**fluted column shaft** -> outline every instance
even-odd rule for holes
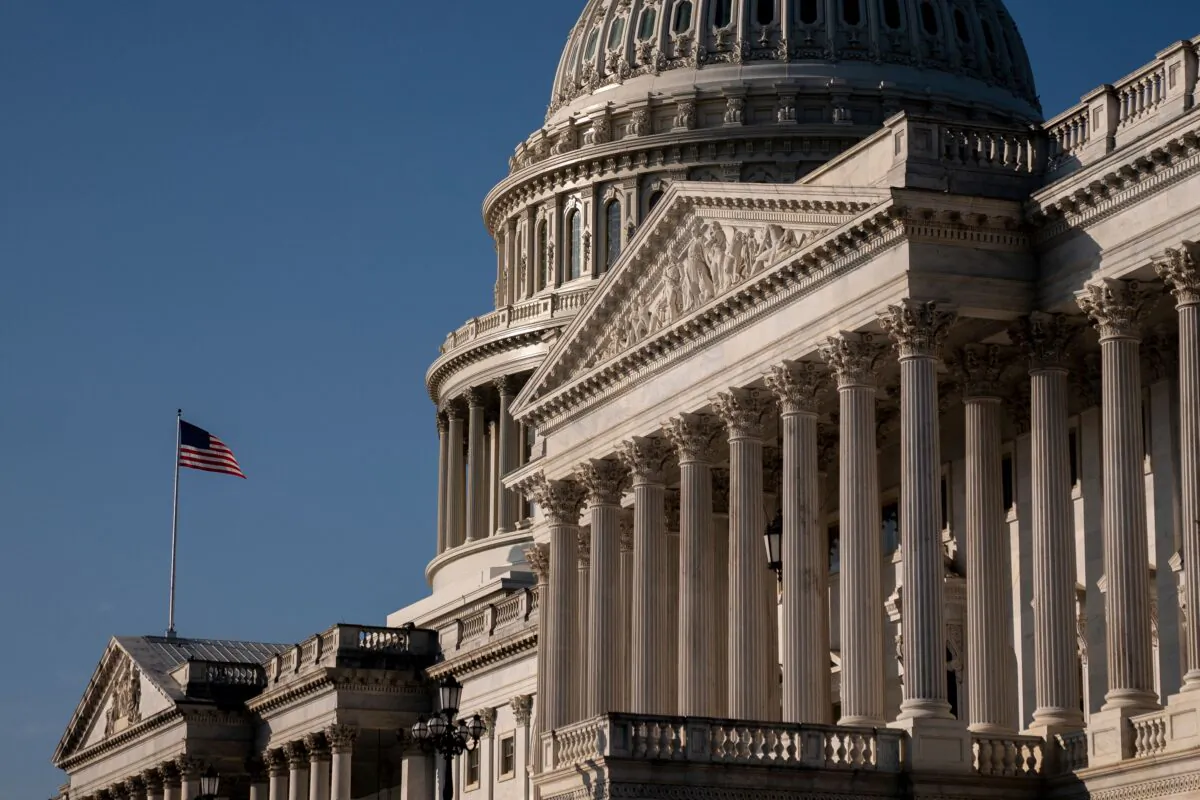
[[[465,489],[466,471],[464,458],[465,436],[466,431],[461,409],[456,405],[449,405],[446,410],[448,421],[446,500],[445,524],[446,528],[446,549],[458,547],[464,543],[466,535],[466,520]]]
[[[485,436],[486,424],[484,402],[482,393],[476,390],[467,390],[468,412],[468,435],[466,513],[466,535],[468,542],[485,538],[487,521],[487,479]]]
[[[437,415],[437,425],[439,444],[437,504],[437,553],[441,555],[447,548],[447,528],[446,523],[447,501],[448,455],[448,422],[440,411]]]
[[[330,791],[331,769],[330,754],[327,749],[310,748],[309,781],[309,800],[330,800]]]
[[[835,372],[838,382],[839,404],[839,508],[840,559],[839,594],[839,634],[841,650],[841,725],[881,726],[885,724],[881,516],[876,435],[876,387],[875,366],[881,350],[867,335],[846,334],[828,340],[821,353]]]
[[[510,411],[514,387],[510,378],[501,378],[496,381],[499,397],[498,441],[499,459],[499,467],[495,478],[497,495],[497,527],[500,532],[510,532],[515,530],[517,513],[517,499],[513,492],[503,487],[502,478],[516,467],[517,446],[515,424]]]
[[[535,544],[526,549],[525,556],[536,577],[540,611],[538,616],[537,631],[539,645],[537,649],[537,664],[535,680],[538,707],[532,739],[534,743],[541,742],[541,734],[548,730],[546,726],[545,703],[548,693],[549,653],[545,645],[548,641],[549,614],[546,607],[550,593],[549,583],[550,567],[550,549],[548,544]],[[534,775],[541,771],[541,747],[533,746],[530,755],[531,765]]]
[[[767,644],[773,639],[767,626],[777,625],[774,610],[764,607],[763,581],[774,577],[767,568],[762,542],[765,523],[763,516],[763,460],[762,425],[767,408],[766,398],[755,392],[735,391],[721,396],[715,404],[728,429],[730,456],[730,511],[728,617],[728,715],[740,719],[765,720],[771,718],[771,681],[776,681],[775,656]]]
[[[297,742],[293,742],[284,747],[287,756],[289,765],[288,800],[308,800],[308,792],[309,786],[307,753],[301,744]],[[185,790],[185,797],[191,796]]]
[[[783,673],[782,710],[784,722],[828,724],[831,711],[829,654],[828,559],[825,537],[819,525],[818,427],[816,394],[825,377],[817,374],[811,363],[790,367],[778,367],[768,378],[768,384],[779,399],[782,434],[782,631],[781,652]]]
[[[634,580],[633,535],[632,520],[622,519],[620,523],[621,528],[620,549],[620,628],[619,632],[620,654],[620,668],[617,674],[617,711],[629,711],[632,696],[631,689],[632,672],[631,668],[632,654],[631,640],[633,604],[632,600]]]
[[[586,718],[588,707],[589,683],[588,672],[596,668],[589,645],[590,596],[591,548],[590,529],[579,529],[574,634],[575,643],[573,656],[576,666],[573,676],[572,705],[572,720],[576,721]],[[581,669],[578,665],[588,665],[586,669]]]
[[[715,679],[710,691],[710,703],[713,709],[713,716],[720,718],[729,718],[728,706],[729,698],[729,659],[728,652],[730,638],[728,634],[729,618],[729,553],[730,531],[728,508],[728,481],[726,481],[726,492],[723,508],[714,507],[713,523],[714,561],[717,566],[713,595],[716,613],[713,637],[715,656]]]
[[[268,800],[287,800],[289,773],[287,762],[282,753],[277,750],[264,753],[264,761],[268,770]],[[179,800],[177,794],[175,800]]]
[[[1003,497],[1001,435],[1001,401],[997,396],[965,396],[966,440],[966,526],[964,544],[966,562],[968,683],[970,693],[969,726],[972,731],[1001,735],[1015,733],[1007,724],[1014,716],[1015,699],[1010,694],[1005,652],[1012,642],[1011,610],[1004,607],[1005,592],[1003,564],[1007,557]]]
[[[1106,604],[1109,689],[1104,709],[1153,709],[1159,707],[1155,685],[1149,601],[1150,595],[1144,464],[1145,453],[1141,397],[1140,324],[1147,303],[1139,286],[1133,282],[1112,281],[1089,285],[1077,299],[1100,332],[1102,368],[1102,434],[1106,449],[1103,476],[1103,529],[1107,587],[1105,595]]]
[[[589,718],[622,709],[619,692],[622,666],[621,625],[620,515],[619,498],[614,502],[593,501],[590,508],[591,542],[591,568],[587,634],[587,652],[591,654],[587,669],[587,699],[584,717]]]
[[[1180,471],[1183,564],[1186,574],[1184,597],[1186,612],[1181,618],[1186,628],[1182,633],[1186,656],[1183,691],[1200,691],[1200,569],[1195,565],[1200,565],[1200,247],[1188,242],[1182,248],[1169,250],[1156,264],[1156,270],[1175,297],[1178,320]]]
[[[354,743],[357,737],[357,729],[347,725],[334,725],[327,729],[331,744],[331,770],[330,781],[331,787],[330,800],[352,800],[352,771]]]

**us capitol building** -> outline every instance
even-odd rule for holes
[[[53,758],[69,777],[60,800],[193,800],[214,773],[224,800],[433,800],[449,788],[456,800],[831,800],[839,798],[1200,798],[1200,583],[1187,573],[1200,559],[1200,36],[1175,42],[1045,122],[1022,39],[1000,0],[591,0],[567,39],[544,123],[514,150],[508,175],[484,200],[484,218],[496,246],[495,306],[450,334],[426,375],[440,439],[437,554],[427,567],[430,595],[370,626],[339,625],[296,645],[119,636],[108,645]],[[464,685],[458,709],[480,738],[449,763],[418,736],[450,677]]]

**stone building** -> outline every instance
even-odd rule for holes
[[[485,198],[485,220],[496,243],[495,307],[450,334],[426,376],[440,439],[437,554],[426,570],[432,592],[376,627],[338,626],[297,646],[143,638],[113,639],[55,755],[73,800],[194,800],[201,769],[218,769],[227,800],[432,800],[445,776],[407,734],[448,675],[465,684],[461,710],[484,720],[481,744],[453,762],[458,800],[638,797],[663,799],[925,797],[1200,798],[1200,586],[1185,570],[1200,559],[1200,36],[1167,44],[1137,72],[1101,85],[1074,107],[1044,121],[1022,40],[1001,0],[590,0],[566,42],[546,120],[512,155],[510,174]],[[769,564],[765,543],[775,537],[781,554]]]

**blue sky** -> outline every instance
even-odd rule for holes
[[[0,375],[0,631],[0,798],[46,798],[62,780],[48,759],[111,634],[159,633],[165,628],[174,409],[231,444],[250,480],[185,472],[182,483],[178,626],[182,635],[295,642],[338,621],[375,623],[425,592],[423,570],[434,544],[436,438],[423,375],[448,330],[490,307],[495,255],[480,219],[481,197],[503,174],[513,146],[541,123],[558,54],[583,0],[417,2],[410,0],[199,2],[0,0]],[[1095,0],[1008,0],[1030,50],[1048,116],[1145,62],[1170,41],[1200,32],[1194,0],[1155,0],[1152,9]]]

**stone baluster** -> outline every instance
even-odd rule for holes
[[[288,792],[288,800],[308,800],[309,780],[308,781],[309,769],[308,753],[301,741],[291,741],[284,745],[283,750],[288,762],[289,771]]]
[[[713,530],[714,561],[717,566],[714,576],[713,601],[716,612],[712,640],[716,651],[713,683],[709,701],[715,717],[728,719],[728,690],[729,659],[728,655],[729,639],[728,633],[729,617],[729,567],[730,526],[729,522],[730,474],[727,468],[714,468],[712,472]]]
[[[446,548],[451,549],[464,544],[466,533],[466,520],[465,491],[466,469],[464,459],[465,437],[465,424],[461,405],[456,401],[452,401],[446,405],[443,413],[447,419],[448,439],[445,524],[446,528]]]
[[[447,550],[447,527],[446,523],[447,501],[448,457],[448,420],[445,414],[439,410],[436,415],[436,419],[439,443],[437,514],[437,551],[439,555]]]
[[[591,654],[586,672],[587,696],[583,714],[587,718],[621,710],[622,698],[621,694],[623,663],[622,628],[627,624],[622,615],[621,524],[621,498],[628,484],[629,473],[619,462],[612,460],[596,460],[581,466],[578,471],[578,479],[587,492],[591,534],[591,570],[586,631],[587,639],[587,652]]]
[[[1182,616],[1185,630],[1182,637],[1186,651],[1185,673],[1182,689],[1186,692],[1200,691],[1200,615],[1192,611],[1200,608],[1200,575],[1193,565],[1200,564],[1200,245],[1188,242],[1178,249],[1170,249],[1155,265],[1157,272],[1175,297],[1178,320],[1180,481],[1181,489],[1183,563],[1189,574],[1183,588],[1183,607],[1190,612]]]
[[[268,781],[268,800],[288,800],[288,788],[289,774],[287,758],[281,748],[265,750],[262,754],[262,760],[267,771]]]
[[[903,611],[901,621],[904,672],[903,693],[899,719],[928,718],[954,719],[947,697],[944,604],[944,550],[941,539],[940,508],[940,441],[937,373],[942,343],[957,316],[931,303],[906,300],[882,313],[879,321],[893,339],[900,364],[901,398],[901,492],[899,508],[903,558]]]
[[[631,680],[629,710],[637,714],[668,714],[674,703],[674,691],[669,698],[659,691],[668,679],[675,665],[667,663],[669,651],[667,637],[675,635],[669,628],[668,602],[673,602],[663,577],[667,562],[667,546],[665,526],[665,491],[663,469],[669,453],[666,443],[659,439],[640,438],[622,443],[620,456],[630,471],[634,496],[634,546],[630,652]]]
[[[536,577],[540,611],[538,617],[537,627],[538,643],[545,643],[548,639],[548,613],[545,606],[549,595],[550,561],[550,549],[548,544],[533,544],[525,550],[525,557]],[[536,725],[532,737],[532,770],[535,775],[541,770],[541,734],[546,731],[543,699],[547,697],[549,690],[547,686],[548,655],[545,647],[539,646],[537,651],[536,682],[536,693],[539,700],[539,710],[536,716]],[[520,491],[525,492],[525,482]]]
[[[545,639],[539,642],[539,655],[544,657],[545,679],[540,688],[546,692],[539,697],[542,730],[554,730],[571,723],[572,697],[581,671],[572,656],[575,621],[576,580],[578,569],[578,534],[580,513],[584,497],[583,487],[575,480],[548,480],[540,474],[525,482],[525,491],[535,498],[549,525],[550,554],[548,592],[540,601],[540,614],[546,618]]]
[[[357,728],[348,725],[336,724],[326,728],[325,733],[331,751],[330,800],[352,800],[352,770],[354,745],[357,737]]]
[[[497,505],[498,531],[502,533],[515,530],[518,515],[517,506],[518,499],[512,491],[503,488],[502,478],[517,467],[517,447],[516,424],[512,418],[510,409],[516,388],[515,380],[507,375],[494,380],[499,396],[499,413],[497,434],[499,455],[499,465],[495,479],[498,494]]]
[[[631,684],[632,673],[631,669],[632,653],[631,643],[634,573],[634,552],[633,519],[622,513],[620,520],[620,597],[619,601],[620,617],[619,643],[620,651],[620,667],[617,673],[616,708],[622,711],[629,710],[632,695]]]
[[[1065,352],[1077,330],[1064,316],[1037,313],[1020,321],[1010,329],[1010,337],[1025,350],[1030,362],[1032,553],[1036,706],[1031,729],[1045,736],[1082,728],[1081,693],[1077,672],[1075,539],[1069,469],[1068,388]]]
[[[1001,439],[1002,401],[1001,377],[1005,364],[1001,347],[971,345],[958,352],[954,364],[965,407],[966,521],[964,541],[966,574],[968,688],[970,692],[969,729],[980,734],[1003,736],[1017,733],[1010,723],[1016,717],[1016,702],[1011,690],[1006,657],[1013,636],[1011,608],[1005,608],[1006,590],[1004,564],[1009,557],[1003,492]]]
[[[194,800],[200,793],[199,779],[203,768],[202,762],[197,759],[185,755],[175,758],[175,765],[180,777],[180,788],[181,800]],[[306,800],[301,795],[295,795],[289,800]]]
[[[1102,368],[1102,423],[1105,448],[1103,518],[1107,588],[1106,604],[1109,689],[1104,710],[1127,709],[1129,714],[1159,708],[1154,676],[1149,601],[1149,581],[1140,354],[1141,323],[1152,304],[1142,287],[1133,281],[1106,281],[1089,284],[1076,299],[1100,333]]]
[[[573,656],[579,664],[589,664],[588,670],[575,670],[572,698],[572,720],[579,720],[587,718],[589,685],[587,672],[595,669],[595,664],[588,646],[589,635],[591,560],[591,535],[590,528],[580,528],[578,532],[577,549],[577,568]]]
[[[466,515],[465,527],[467,541],[474,541],[486,537],[487,501],[485,438],[486,421],[483,390],[471,387],[464,394],[468,410],[468,443],[467,466]]]
[[[764,392],[756,390],[735,390],[720,395],[712,402],[716,411],[726,425],[730,450],[730,513],[728,607],[728,714],[736,719],[767,720],[772,718],[770,681],[777,681],[776,656],[767,643],[773,639],[768,628],[777,624],[774,609],[765,605],[764,582],[775,582],[775,577],[767,567],[763,543],[766,522],[763,518],[763,422],[770,405]]]
[[[305,736],[304,741],[309,757],[309,800],[330,800],[330,791],[331,769],[329,745],[323,733],[310,733]]]
[[[716,561],[712,512],[712,475],[713,443],[720,430],[718,423],[710,416],[689,414],[670,420],[664,431],[677,450],[681,470],[679,541],[678,709],[677,713],[684,716],[717,716],[712,704],[717,659],[722,654],[714,644],[713,634],[717,615],[725,610],[716,606],[714,593],[717,571],[725,565]]]
[[[841,725],[883,726],[884,722],[884,666],[881,517],[876,436],[876,365],[883,350],[869,334],[844,333],[828,339],[820,352],[836,375],[839,395],[839,532],[840,536],[839,631],[841,650]]]
[[[784,722],[828,724],[831,710],[829,653],[828,558],[824,532],[819,524],[817,421],[818,391],[827,379],[812,363],[778,366],[767,376],[767,385],[776,395],[780,409],[783,447],[782,510],[782,664],[783,668],[782,709]]]

